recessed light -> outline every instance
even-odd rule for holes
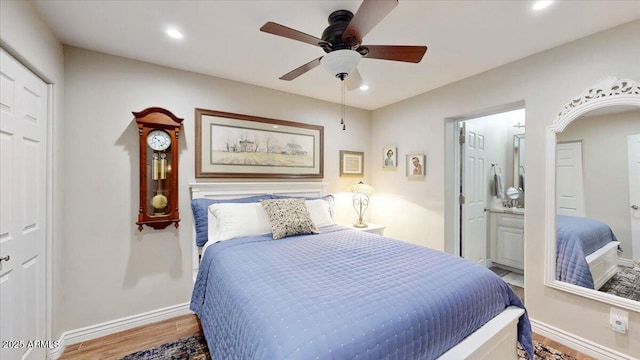
[[[554,1],[550,0],[537,0],[539,1],[535,1],[532,7],[532,9],[538,11],[548,7]]]
[[[165,31],[168,36],[175,39],[179,39],[183,38],[183,34],[178,29],[174,28],[169,28]]]
[[[363,91],[367,91],[369,88],[369,86],[365,84],[362,85],[358,88]]]

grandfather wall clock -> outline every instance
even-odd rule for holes
[[[133,112],[138,126],[140,155],[140,204],[137,224],[138,230],[142,231],[144,225],[157,229],[163,229],[172,224],[177,228],[180,220],[178,205],[178,141],[182,120],[167,110],[156,106],[137,112]]]

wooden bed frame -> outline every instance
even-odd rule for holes
[[[438,359],[447,360],[472,359],[517,359],[517,327],[518,319],[524,314],[524,310],[517,307],[509,307],[496,316],[457,345],[446,352]],[[228,199],[244,197],[269,193],[273,194],[313,197],[327,195],[327,183],[321,182],[220,182],[218,183],[190,183],[191,198]],[[199,267],[200,258],[202,249],[195,244],[195,228],[194,226],[193,239],[193,277],[195,281]]]

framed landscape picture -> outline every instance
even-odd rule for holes
[[[196,150],[196,178],[323,178],[323,127],[301,123],[195,108]]]

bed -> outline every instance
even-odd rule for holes
[[[351,229],[331,223],[331,196],[325,196],[325,185],[310,183],[295,189],[285,183],[260,186],[247,184],[251,192],[238,183],[233,185],[221,184],[219,189],[212,185],[192,184],[192,199],[207,198],[217,204],[209,209],[207,235],[213,239],[229,232],[226,225],[219,225],[228,212],[250,214],[259,207],[250,201],[281,205],[284,198],[305,196],[304,204],[326,201],[325,214],[308,207],[319,234],[297,234],[273,240],[279,231],[274,227],[273,233],[254,234],[205,243],[197,252],[200,261],[190,307],[200,319],[213,359],[316,358],[479,359],[516,358],[516,340],[532,355],[531,330],[523,305],[507,284],[486,268],[446,253]],[[247,203],[227,204],[233,193],[244,196],[230,201],[254,198]],[[242,231],[259,225],[244,224]],[[315,190],[301,191],[305,186]],[[233,186],[236,190],[224,190]]]
[[[620,249],[619,244],[611,229],[607,224],[591,218],[557,215],[556,276],[557,280],[583,287],[599,290],[616,272],[618,264],[617,254]]]

